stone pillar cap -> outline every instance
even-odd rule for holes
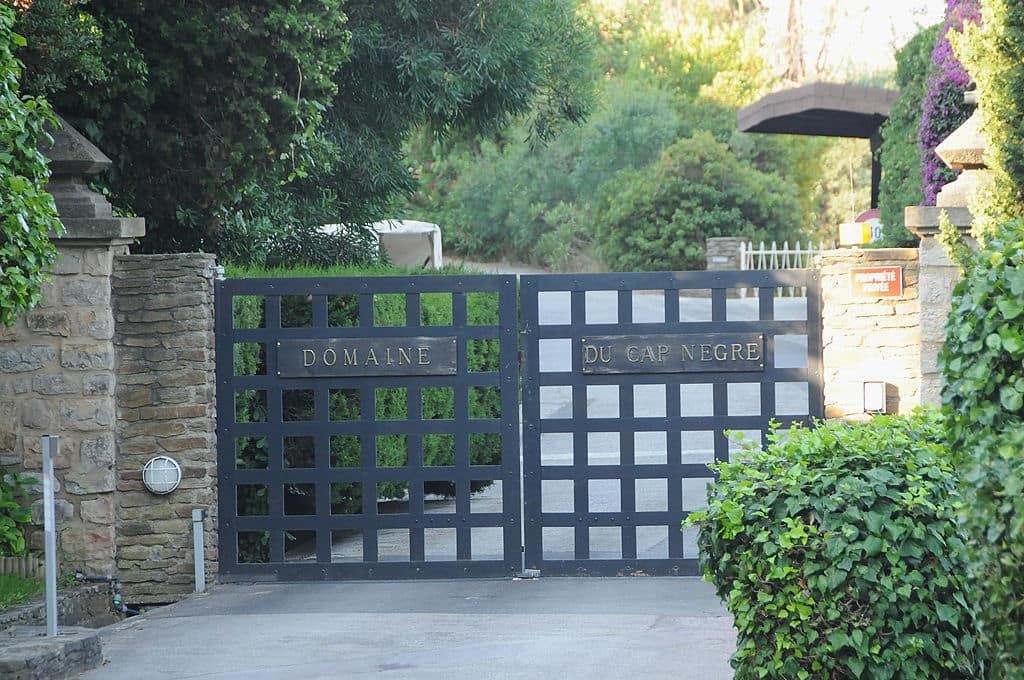
[[[60,129],[47,129],[53,139],[53,144],[41,149],[50,161],[50,168],[53,176],[96,175],[112,166],[112,161],[100,150],[59,116]]]
[[[981,117],[976,110],[967,120],[936,147],[935,152],[944,163],[951,168],[957,170],[986,167],[984,156],[987,143],[981,130],[982,124]]]
[[[912,233],[920,238],[935,237],[939,232],[942,213],[946,213],[950,223],[964,234],[969,234],[973,220],[973,216],[967,207],[958,207],[948,206],[944,207],[930,206],[911,206],[904,209],[904,217],[905,226]]]

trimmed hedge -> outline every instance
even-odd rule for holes
[[[966,546],[956,517],[961,505],[956,474],[944,443],[945,431],[938,415],[931,410],[916,417],[878,417],[863,425],[831,421],[811,430],[795,428],[786,434],[772,434],[767,451],[750,451],[748,461],[717,464],[719,479],[709,492],[709,509],[691,515],[686,522],[700,526],[701,566],[734,617],[739,639],[732,660],[737,679],[855,678],[920,680],[979,677],[975,616],[971,607]]]
[[[228,275],[236,278],[409,275],[424,274],[424,270],[406,270],[383,267],[340,267],[334,268],[260,269],[228,267]],[[455,416],[454,389],[433,386],[422,391],[422,414],[424,419],[451,419]],[[452,324],[451,295],[446,293],[420,293],[421,323],[425,326],[443,326]],[[375,416],[378,421],[407,419],[408,408],[405,388],[376,388]],[[500,433],[476,433],[470,435],[470,457],[472,465],[496,465],[501,463],[502,445]],[[405,435],[381,435],[375,440],[377,467],[400,467],[409,463]],[[404,326],[406,318],[403,294],[376,294],[374,303],[374,324],[378,326]],[[456,464],[454,436],[438,434],[423,437],[423,459],[426,466],[448,466]],[[500,358],[499,341],[495,340],[471,341],[467,349],[469,371],[498,371]],[[493,419],[501,417],[501,400],[499,387],[470,389],[469,410],[471,418]],[[489,325],[498,323],[497,295],[468,293],[467,298],[467,319],[470,325]],[[338,295],[328,298],[328,323],[339,327],[359,325],[358,295]],[[334,390],[329,401],[330,421],[357,420],[362,412],[358,390]],[[359,437],[331,437],[332,467],[359,467],[363,464]],[[299,327],[312,325],[312,308],[306,298],[288,296],[281,299],[282,326]],[[236,297],[233,312],[235,327],[260,327],[263,322],[263,304],[259,297]],[[338,514],[358,512],[363,500],[359,484],[336,484],[332,486],[331,511]],[[237,345],[234,360],[236,375],[263,374],[266,358],[257,344]],[[308,420],[315,409],[311,392],[285,391],[283,407],[287,419]],[[260,468],[266,466],[267,452],[265,439],[249,439],[236,453],[236,464],[241,468]],[[240,422],[262,421],[265,406],[254,391],[236,395],[236,416]],[[378,500],[402,499],[408,491],[405,482],[381,483],[376,490]],[[449,496],[455,493],[453,482],[433,482],[424,491]],[[301,488],[286,489],[286,502],[300,506],[313,499],[304,500]],[[247,501],[260,508],[265,507],[266,499],[255,496]],[[470,273],[457,268],[447,268],[436,273],[447,274]],[[249,557],[258,557],[262,548],[248,545]],[[310,466],[314,451],[298,451],[295,456],[308,456]],[[488,485],[484,482],[474,482],[474,491]]]
[[[1000,226],[986,241],[985,248],[966,257],[965,276],[954,289],[952,309],[946,328],[946,342],[938,358],[943,375],[943,402],[951,445],[962,456],[964,506],[963,517],[975,587],[978,599],[979,639],[986,667],[985,678],[998,679],[1024,677],[1024,367],[1024,221],[1018,220]]]
[[[987,437],[975,449],[972,464],[966,467],[963,476],[964,510],[962,518],[970,539],[971,572],[978,602],[979,640],[986,667],[985,679],[1024,678],[1024,425],[1016,424],[1000,433]]]

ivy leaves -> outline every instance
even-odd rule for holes
[[[945,429],[936,411],[910,418],[879,417],[862,426],[830,421],[811,431],[797,426],[785,434],[772,435],[769,450],[752,452],[745,463],[720,463],[707,510],[691,514],[686,522],[700,526],[701,565],[732,613],[739,633],[733,661],[737,680],[752,678],[978,678],[975,617],[966,569],[967,550],[956,516],[961,505],[955,471],[944,443]]]
[[[45,272],[56,258],[56,251],[49,239],[49,233],[63,230],[52,198],[44,189],[50,175],[46,159],[38,149],[39,142],[47,137],[44,126],[47,122],[56,125],[56,120],[45,101],[20,96],[18,84],[21,68],[13,53],[13,49],[25,45],[24,38],[12,32],[14,9],[0,3],[0,111],[6,112],[0,119],[0,324],[12,325],[18,314],[33,307],[41,299],[40,288]]]
[[[970,569],[978,599],[979,633],[989,678],[1020,677],[1024,669],[1024,609],[1006,604],[1019,601],[1024,590],[1024,221],[1018,220],[1004,224],[987,239],[985,249],[973,255],[967,264],[965,277],[954,290],[953,307],[946,328],[946,342],[938,359],[943,373],[943,401],[953,447],[962,458],[962,487],[965,503],[961,518],[969,536]]]
[[[938,358],[943,375],[943,404],[949,420],[953,450],[966,451],[983,434],[1001,431],[1005,426],[1020,422],[1024,416],[1024,220],[1004,224],[989,240],[985,249],[973,256],[965,277],[954,290],[953,307],[946,329],[946,342]]]

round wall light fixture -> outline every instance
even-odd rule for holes
[[[167,456],[158,456],[149,460],[143,467],[142,475],[144,484],[149,491],[158,495],[169,494],[177,488],[182,478],[181,466],[173,459]]]

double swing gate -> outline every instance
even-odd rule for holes
[[[683,517],[704,505],[713,463],[764,442],[773,422],[782,429],[822,417],[819,294],[814,270],[521,276],[442,276],[225,280],[217,283],[217,378],[220,568],[224,580],[378,578],[539,575],[698,574],[695,531],[680,529]],[[806,288],[806,297],[777,297],[781,287]]]

